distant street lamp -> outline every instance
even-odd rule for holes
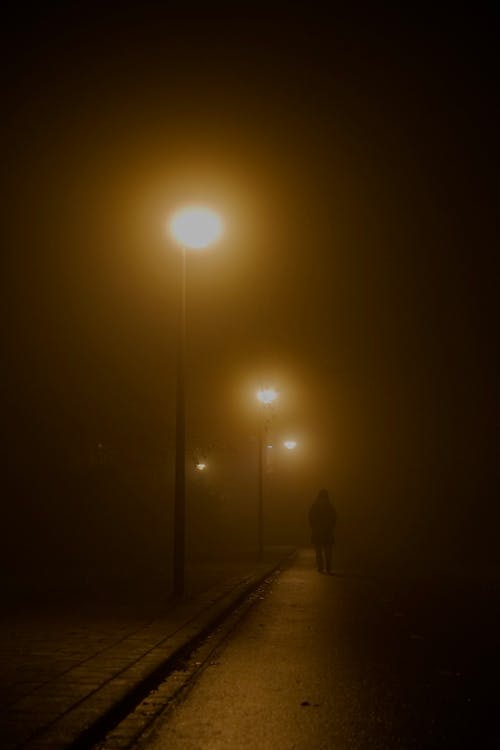
[[[202,462],[198,462],[195,467],[197,471],[201,472],[206,470],[207,466],[206,463]]]
[[[263,523],[264,489],[263,485],[264,463],[264,451],[273,446],[268,444],[267,436],[269,416],[266,412],[271,406],[278,396],[276,390],[270,387],[261,389],[257,393],[257,397],[262,405],[262,420],[259,426],[258,449],[258,553],[259,559],[263,558],[264,545],[263,540]]]
[[[273,403],[276,399],[278,394],[274,388],[265,388],[263,389],[259,389],[257,393],[257,397],[260,402],[265,405],[269,405]]]
[[[180,289],[180,300],[178,330],[176,410],[175,467],[174,494],[173,579],[173,592],[175,596],[182,596],[185,588],[185,492],[186,483],[185,416],[185,359],[186,337],[186,248],[194,250],[205,248],[217,241],[223,232],[223,224],[221,219],[214,211],[202,206],[187,206],[177,211],[171,218],[169,224],[170,233],[181,248]]]
[[[286,449],[290,451],[295,449],[298,443],[294,440],[284,440],[283,445]]]

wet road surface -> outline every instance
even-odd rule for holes
[[[274,580],[269,590],[249,611],[223,643],[182,701],[157,721],[149,735],[138,744],[150,750],[214,750],[220,748],[259,748],[316,750],[322,748],[496,748],[500,747],[498,680],[498,629],[500,621],[497,592],[475,586],[455,583],[406,581],[372,576],[320,575],[315,571],[312,554],[304,550],[293,564]]]

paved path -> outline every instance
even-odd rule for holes
[[[295,564],[279,575],[268,593],[247,614],[209,662],[183,701],[158,720],[151,733],[140,742],[141,750],[245,750],[252,747],[264,750],[389,750],[393,748],[419,750],[465,747],[475,749],[500,748],[500,733],[497,722],[500,703],[496,671],[499,665],[500,610],[497,594],[448,582],[384,579],[374,576],[320,575],[315,571],[312,552],[304,551]]]
[[[3,750],[20,747],[57,749],[67,747],[88,728],[95,726],[117,705],[126,705],[134,692],[149,680],[150,676],[231,605],[231,601],[272,569],[284,554],[278,550],[260,565],[250,561],[220,565],[206,565],[197,569],[188,597],[176,606],[162,598],[139,602],[89,602],[78,600],[32,608],[25,607],[4,612],[0,624],[0,745]]]

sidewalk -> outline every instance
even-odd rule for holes
[[[228,613],[241,598],[288,558],[292,551],[280,549],[269,554],[263,563],[241,562],[200,569],[199,583],[185,600],[174,605],[170,602],[136,609],[89,608],[59,604],[49,610],[16,612],[3,616],[0,628],[0,736],[2,750],[18,748],[66,748],[78,742],[80,747],[88,746],[118,717],[123,715],[142,699],[168,669],[170,663]]]
[[[299,551],[292,565],[286,567],[222,643],[212,652],[189,688],[171,710],[149,723],[139,745],[150,750],[249,750],[315,750],[321,748],[343,748],[369,750],[441,750],[459,747],[486,750],[500,747],[498,721],[500,699],[498,694],[500,614],[498,597],[476,586],[451,585],[449,579],[410,579],[404,575],[351,574],[334,566],[333,576],[316,572],[314,551],[310,547]],[[104,742],[102,748],[124,748],[135,736],[124,727]],[[204,659],[202,649],[193,658]]]

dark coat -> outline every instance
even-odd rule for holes
[[[309,522],[311,529],[311,541],[313,545],[320,545],[333,544],[336,520],[336,513],[334,507],[328,499],[317,499],[312,505],[309,511]]]

